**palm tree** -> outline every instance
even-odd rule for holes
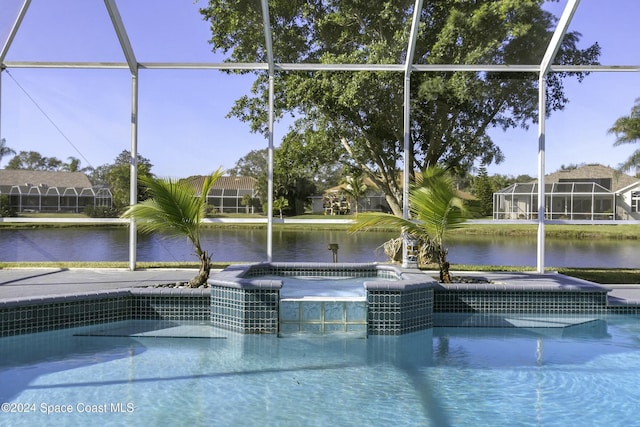
[[[273,200],[273,209],[279,211],[279,215],[280,219],[283,219],[283,209],[287,208],[289,205],[288,201],[285,197],[281,196],[278,198]]]
[[[448,250],[444,247],[444,236],[450,230],[461,227],[467,218],[467,212],[462,200],[456,193],[453,179],[445,170],[439,167],[431,167],[424,172],[414,187],[410,189],[409,198],[411,219],[405,219],[391,214],[381,213],[363,213],[356,218],[356,222],[349,230],[355,232],[379,226],[388,226],[397,227],[424,244],[431,245],[434,257],[438,263],[441,282],[451,282],[449,271],[449,264],[446,259]]]
[[[241,200],[241,205],[245,206],[245,213],[248,214],[249,214],[250,210],[250,208],[253,202],[253,197],[250,195],[252,194],[244,194]]]
[[[94,168],[90,166],[82,168],[80,168],[81,160],[75,157],[72,156],[68,157],[69,163],[63,163],[61,170],[71,172],[81,172],[87,174],[93,172]]]
[[[353,198],[355,202],[355,215],[358,216],[358,203],[360,198],[365,194],[367,187],[364,183],[361,175],[355,175],[353,176],[347,176],[344,180],[345,187],[344,185],[343,191]]]
[[[200,226],[206,212],[206,197],[213,185],[223,173],[221,168],[205,178],[200,194],[196,194],[197,189],[186,182],[170,179],[158,179],[144,175],[139,178],[140,182],[148,188],[150,198],[140,203],[129,207],[122,217],[136,219],[139,230],[143,233],[159,232],[174,237],[186,236],[192,243],[196,254],[200,262],[199,273],[187,283],[189,287],[199,287],[205,284],[209,277],[211,265],[210,255],[202,248],[200,240]]]
[[[621,117],[617,119],[612,127],[608,131],[608,133],[615,133],[617,138],[613,146],[618,146],[624,144],[632,143],[640,141],[640,98],[637,98],[629,116]],[[629,170],[633,167],[640,168],[640,149],[633,152],[627,161],[623,163],[620,167],[621,170]]]
[[[1,162],[2,158],[8,155],[15,155],[16,153],[14,150],[6,146],[6,140],[7,139],[4,138],[0,139],[0,160]]]

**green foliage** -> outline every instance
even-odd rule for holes
[[[240,202],[242,206],[249,207],[252,205],[253,201],[253,197],[249,194],[244,194]]]
[[[287,199],[287,205],[295,215],[304,213],[306,199],[316,192],[316,187],[313,177],[313,171],[306,167],[304,162],[300,159],[311,157],[306,150],[300,150],[300,145],[286,137],[280,147],[275,153],[274,160],[273,182],[274,198],[281,198],[282,197]]]
[[[215,216],[218,212],[216,208],[215,207],[208,204],[207,204],[205,208],[205,216],[207,217],[211,217]]]
[[[456,194],[453,178],[441,167],[433,167],[428,169],[422,174],[419,182],[411,188],[409,195],[411,219],[405,219],[392,214],[376,213],[362,213],[355,219],[355,223],[349,230],[354,232],[382,226],[393,227],[410,235],[423,244],[429,245],[440,268],[440,276],[442,281],[449,281],[448,274],[447,250],[444,245],[444,236],[452,230],[462,227],[467,219],[467,212],[463,202]]]
[[[233,168],[228,171],[229,174],[233,176],[243,176],[252,177],[258,179],[263,175],[267,173],[268,165],[268,148],[257,150],[253,150],[238,160]]]
[[[474,186],[474,194],[477,198],[479,202],[478,206],[479,214],[482,216],[493,216],[493,194],[495,190],[492,185],[487,173],[486,167],[483,164],[479,169],[479,173]]]
[[[253,205],[253,197],[249,194],[244,194],[240,202],[242,206],[245,206],[246,213],[248,214],[251,206]]]
[[[54,157],[46,157],[35,151],[21,151],[11,159],[7,164],[6,169],[20,169],[46,171],[58,171],[62,169],[63,163],[62,161]]]
[[[283,210],[285,210],[288,206],[289,208],[289,203],[287,199],[281,196],[276,199],[273,200],[273,210],[279,212],[280,219],[283,219]]]
[[[14,208],[10,206],[8,196],[4,195],[0,195],[0,217],[15,217],[17,216],[17,212]]]
[[[343,190],[343,191],[353,199],[355,207],[355,215],[358,215],[358,203],[361,198],[365,195],[367,188],[360,174],[346,176],[343,182],[345,184]]]
[[[206,197],[215,182],[224,172],[219,169],[205,179],[201,189],[196,189],[185,181],[166,179],[158,179],[148,176],[144,176],[139,179],[148,190],[150,197],[144,201],[129,207],[122,217],[127,218],[135,218],[139,231],[143,233],[160,233],[174,237],[181,237],[186,236],[191,242],[200,261],[200,272],[188,283],[192,287],[198,287],[204,284],[209,277],[210,267],[210,255],[201,247],[200,234],[202,220],[206,215],[207,206]]]
[[[275,73],[275,117],[292,114],[296,119],[284,140],[297,140],[299,146],[313,145],[316,152],[360,169],[384,192],[392,210],[397,214],[401,213],[402,199],[398,167],[403,151],[403,74],[394,72],[354,72],[314,71]],[[438,163],[457,173],[467,172],[478,159],[486,164],[503,161],[503,154],[488,134],[488,129],[526,127],[537,118],[538,75],[534,73],[451,72],[414,72],[411,76],[411,170],[421,170]],[[370,2],[346,0],[340,2],[271,0],[269,6],[273,37],[273,54],[276,62],[404,64],[414,1],[385,0]],[[542,8],[542,0],[495,0],[473,1],[442,0],[424,3],[414,59],[419,64],[535,64],[540,62],[558,20]],[[211,25],[211,44],[233,62],[257,62],[266,61],[260,3],[247,0],[210,0],[201,12]],[[268,129],[268,75],[259,70],[251,94],[239,98],[229,114],[249,123],[253,131],[266,133]],[[565,35],[554,64],[595,64],[599,55],[599,46],[595,44],[584,49],[578,49],[579,34],[575,32]],[[561,110],[567,102],[562,82],[570,73],[558,72],[547,75],[547,112]],[[581,80],[585,74],[576,73]]]
[[[629,116],[620,117],[608,131],[610,133],[614,133],[617,139],[614,144],[614,146],[631,143],[635,143],[640,141],[640,98],[637,98]],[[632,153],[628,159],[620,166],[620,170],[627,171],[633,168],[640,170],[640,148]]]
[[[130,205],[130,175],[131,153],[127,150],[123,150],[115,160],[113,164],[108,164],[100,166],[93,171],[92,178],[93,185],[106,184],[109,188],[112,194],[112,203],[116,209],[121,209]],[[152,165],[148,159],[138,154],[137,157],[137,166],[138,180],[137,184],[138,202],[145,200],[149,197],[145,184],[145,179],[152,178],[153,174],[151,172]]]
[[[68,157],[69,163],[65,163],[55,157],[49,157],[43,156],[39,152],[31,151],[21,151],[8,162],[6,169],[20,169],[44,171],[55,171],[78,172],[88,173],[93,171],[92,167],[80,168],[81,161],[74,157]],[[4,146],[4,138],[0,147],[0,160],[4,155],[11,154],[15,154],[15,151]]]
[[[112,207],[100,206],[96,207],[92,205],[87,205],[84,209],[83,213],[87,216],[93,218],[116,218],[119,216],[119,212],[116,208]]]
[[[6,139],[1,137],[0,142],[0,161],[1,163],[3,157],[10,155],[15,155],[16,153],[15,151],[6,145]]]
[[[61,170],[71,172],[77,172],[90,173],[95,169],[90,166],[81,168],[81,160],[72,156],[71,156],[66,159],[70,161],[62,165]]]
[[[285,139],[279,148],[274,150],[273,181],[274,197],[284,196],[295,214],[303,214],[307,198],[317,192],[316,179],[318,172],[323,167],[317,162],[323,159],[322,153],[315,152],[312,146],[306,145],[295,139]],[[238,161],[235,167],[231,170],[233,174],[253,177],[258,179],[258,193],[263,203],[267,197],[267,176],[268,172],[267,149],[252,151]],[[326,158],[324,165],[336,163]]]

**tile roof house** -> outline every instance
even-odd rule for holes
[[[326,189],[323,194],[310,197],[312,204],[312,213],[316,214],[333,215],[337,215],[350,214],[356,212],[356,201],[345,191],[346,183]],[[366,187],[365,193],[357,200],[357,212],[383,212],[390,213],[391,211],[385,195],[370,178],[364,178],[364,183]],[[467,192],[456,190],[456,195],[464,200],[474,200],[475,196]]]
[[[366,189],[362,197],[356,201],[344,191],[347,184],[343,183],[325,190],[322,195],[310,196],[312,212],[314,214],[337,215],[345,215],[350,214],[356,211],[356,202],[358,212],[367,212],[376,211],[389,212],[390,210],[384,194],[378,188],[369,178],[365,178],[364,182]]]
[[[11,169],[0,169],[0,196],[7,196],[10,205],[18,212],[81,212],[87,205],[111,207],[112,199],[111,192],[105,186],[93,186],[87,176],[81,172],[66,172]]]
[[[562,170],[545,176],[545,218],[550,219],[591,220],[640,220],[640,179],[622,173],[615,169],[598,164],[589,164],[574,169]],[[527,183],[516,183],[494,194],[494,219],[537,219],[538,199],[538,189],[537,180]]]
[[[253,213],[262,211],[257,189],[258,180],[252,177],[240,176],[221,176],[214,184],[207,197],[207,203],[215,208],[218,213]],[[194,176],[185,179],[191,184],[194,185],[197,189],[201,189],[206,176]],[[252,199],[248,205],[243,205],[243,198],[246,196]]]

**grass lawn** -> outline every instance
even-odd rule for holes
[[[578,239],[640,239],[640,224],[582,225],[546,224],[545,229],[545,236],[550,237]],[[487,235],[510,236],[537,236],[537,224],[529,224],[497,223],[487,224],[467,223],[464,227],[450,231],[450,235]],[[16,228],[51,227],[66,227],[89,226],[109,227],[116,226],[126,227],[126,224],[118,224],[48,223],[0,223],[0,227]],[[295,230],[300,229],[346,229],[351,226],[347,224],[320,223],[304,224],[279,223],[275,217],[274,228]],[[243,223],[208,223],[203,226],[213,228],[217,227],[267,229],[266,223],[247,224]],[[355,219],[354,215],[329,216],[307,214],[289,217],[284,219],[326,220],[335,219],[350,220]],[[261,214],[216,214],[210,218],[266,218]],[[53,214],[29,213],[20,215],[21,218],[51,218]],[[88,218],[83,214],[68,213],[70,214],[57,214],[52,217],[58,218]],[[384,227],[379,230],[388,230]]]

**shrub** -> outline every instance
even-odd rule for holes
[[[16,217],[17,213],[15,209],[9,205],[9,200],[7,196],[0,196],[0,217]]]
[[[101,206],[95,207],[92,205],[87,205],[84,210],[84,214],[92,218],[115,218],[119,217],[119,213],[117,208],[111,207],[107,207]]]

